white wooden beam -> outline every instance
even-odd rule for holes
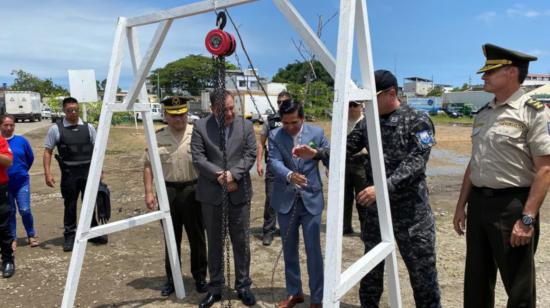
[[[394,247],[393,243],[381,242],[342,273],[340,285],[335,290],[335,298],[341,298],[369,272],[389,255],[394,252]]]
[[[127,29],[127,36],[129,47],[130,59],[131,59],[134,76],[138,76],[138,69],[141,64],[141,57],[140,48],[137,35],[137,29],[131,27]],[[139,95],[139,101],[144,104],[149,103],[147,91],[144,83],[141,88]]]
[[[221,9],[257,1],[259,0],[207,0],[189,4],[174,8],[140,16],[129,18],[128,22],[128,26],[131,27],[141,26],[171,19],[176,19],[200,14],[210,12],[216,9]]]
[[[132,108],[132,105],[135,101],[144,83],[147,76],[164,40],[169,29],[173,21],[169,19],[161,22],[157,28],[157,30],[151,42],[147,52],[142,62],[141,62],[133,83],[123,103],[129,104],[129,108]]]
[[[377,206],[381,238],[383,242],[394,244],[393,252],[386,257],[386,261],[387,277],[389,286],[388,291],[391,307],[396,308],[401,307],[399,276],[397,264],[397,255],[396,251],[387,185],[385,167],[379,120],[377,99],[375,94],[376,88],[374,74],[370,35],[366,2],[362,0],[356,0],[356,15],[355,19],[356,25],[357,49],[360,55],[359,60],[362,84],[362,88],[368,89],[372,89],[373,95],[373,104],[366,104],[367,125],[369,142],[369,149],[376,193]]]
[[[158,220],[165,218],[170,212],[159,211],[157,211],[130,218],[98,226],[91,228],[88,232],[84,232],[81,237],[81,239],[89,240],[89,239],[100,236],[129,229],[138,226],[142,225]]]
[[[94,209],[105,154],[112,117],[112,113],[108,112],[104,105],[115,101],[116,94],[121,67],[123,50],[123,42],[126,30],[126,18],[121,17],[118,21],[114,41],[104,100],[101,111],[98,130],[96,137],[88,178],[83,199],[81,212],[76,232],[74,245],[70,263],[61,307],[66,308],[73,307],[85,253],[87,241],[81,238],[81,234],[89,231]]]
[[[333,124],[331,130],[330,169],[327,212],[327,227],[325,257],[324,284],[324,290],[323,307],[339,307],[339,299],[333,291],[340,285],[341,273],[343,214],[344,187],[345,181],[345,167],[346,159],[348,106],[351,78],[351,73],[353,54],[353,42],[355,7],[355,0],[341,0],[340,5],[339,28],[335,79],[335,93],[333,105],[333,119],[338,119]]]
[[[302,38],[319,61],[331,76],[334,80],[336,72],[336,61],[329,50],[293,5],[287,0],[273,0],[274,4],[287,19],[294,28],[295,30]],[[358,88],[353,81],[351,81],[351,88]]]

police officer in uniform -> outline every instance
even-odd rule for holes
[[[391,72],[384,70],[376,70],[375,77],[382,142],[390,205],[395,239],[408,271],[416,305],[420,308],[440,307],[440,292],[437,278],[435,244],[435,220],[429,203],[425,172],[431,148],[435,142],[433,125],[427,114],[402,104],[398,98],[398,86],[396,78]],[[365,254],[381,241],[377,209],[375,205],[376,197],[374,190],[370,157],[367,155],[366,170],[368,186],[357,195],[357,202],[366,206],[366,220],[361,236],[365,246]],[[361,280],[359,294],[362,307],[378,307],[383,288],[384,264],[380,263]]]
[[[59,164],[61,171],[61,191],[64,201],[64,241],[63,250],[67,252],[72,251],[74,242],[77,223],[77,204],[79,196],[83,197],[92,156],[96,133],[95,129],[91,124],[83,122],[79,116],[79,108],[78,101],[72,97],[68,97],[63,100],[63,110],[65,117],[59,120],[49,128],[45,141],[45,149],[43,157],[45,180],[46,184],[50,187],[54,187],[56,182],[51,173],[51,161],[53,153],[53,149],[57,146],[58,153],[55,157]],[[97,244],[106,244],[108,241],[107,235],[103,235],[89,240]],[[95,211],[91,223],[92,227],[97,225]]]
[[[508,297],[507,307],[536,307],[534,258],[539,234],[539,209],[546,195],[550,181],[550,117],[544,105],[526,95],[520,87],[528,72],[528,66],[536,57],[490,44],[486,44],[482,47],[487,62],[477,73],[483,73],[484,90],[495,95],[495,99],[482,108],[475,117],[472,135],[472,156],[465,173],[459,199],[457,203],[454,220],[455,231],[459,234],[466,232],[467,251],[464,290],[464,307],[494,307],[494,289],[498,268]]]
[[[425,171],[431,148],[435,142],[433,124],[426,113],[401,104],[397,96],[398,87],[396,77],[387,70],[377,70],[375,74],[378,108],[380,119],[381,134],[390,204],[395,238],[402,257],[407,267],[415,299],[416,307],[423,308],[440,307],[440,292],[437,277],[435,245],[435,220],[429,203]],[[367,153],[365,166],[366,172],[366,187],[357,194],[356,202],[366,207],[366,217],[361,236],[365,246],[365,253],[381,242],[380,230],[377,209],[375,204],[376,198],[370,158]],[[378,307],[383,288],[384,264],[380,263],[361,280],[359,294],[362,307]],[[295,150],[294,154],[306,159],[309,158],[318,159],[329,153],[301,147],[300,151]],[[356,142],[355,148],[368,147],[368,137],[365,130],[364,138],[355,138]]]
[[[183,229],[185,227],[190,246],[191,258],[191,272],[195,280],[196,292],[203,293],[207,291],[206,275],[207,271],[207,261],[205,231],[202,218],[201,205],[195,198],[195,194],[198,175],[193,165],[190,149],[190,144],[193,128],[187,121],[188,103],[186,98],[174,96],[160,101],[164,108],[164,117],[169,126],[156,131],[157,144],[167,191],[179,260],[181,260],[181,245]],[[147,152],[144,156],[144,174],[145,200],[147,207],[151,210],[157,210],[156,198],[153,189],[153,172]],[[168,296],[174,292],[174,287],[167,249],[165,249],[165,264],[167,280],[161,291],[161,296]]]
[[[274,180],[274,176],[268,165],[268,153],[266,143],[270,131],[278,127],[282,126],[281,118],[278,112],[268,116],[268,121],[265,122],[260,133],[260,143],[258,144],[257,155],[257,171],[259,176],[264,176],[264,169],[262,163],[262,159],[265,158],[265,196],[264,213],[263,236],[263,245],[267,246],[271,245],[276,229],[276,212],[270,205],[270,197],[272,193]],[[278,94],[277,101],[278,106],[280,106],[282,102],[291,98],[291,94],[286,91],[283,91]]]

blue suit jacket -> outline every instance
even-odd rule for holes
[[[292,150],[294,146],[292,137],[282,128],[277,128],[270,131],[269,138],[269,168],[273,172],[275,179],[270,203],[271,207],[282,214],[287,214],[292,209],[295,199],[296,193],[300,193],[305,207],[310,214],[317,215],[323,211],[324,205],[321,176],[319,170],[319,160],[313,160],[293,159],[292,154]],[[318,149],[328,149],[329,143],[324,134],[322,128],[304,124],[301,133],[300,144],[313,145]],[[287,181],[287,176],[290,171],[297,172],[303,174],[307,177],[308,183],[307,187],[298,189],[292,184]],[[328,158],[322,162],[328,168]]]

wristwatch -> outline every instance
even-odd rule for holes
[[[529,215],[523,215],[521,219],[522,223],[527,226],[531,226],[535,221],[535,218]]]

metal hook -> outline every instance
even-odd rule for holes
[[[217,27],[221,30],[223,30],[227,22],[227,18],[225,12],[221,11],[217,13],[216,23]]]

